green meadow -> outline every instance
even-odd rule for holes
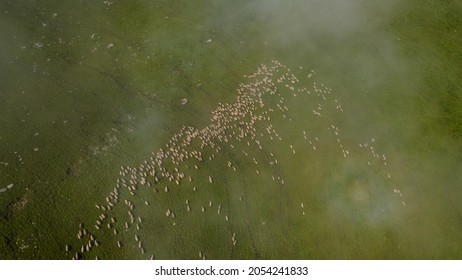
[[[458,1],[274,0],[229,1],[185,0],[84,1],[2,0],[0,4],[0,259],[442,259],[462,259],[462,101],[462,5]],[[174,145],[173,137],[184,132],[186,126],[200,132],[183,151],[201,154],[201,161],[190,157],[177,164],[166,158],[155,167],[155,176],[140,175],[142,167]],[[251,74],[272,67],[273,83],[263,95],[264,106],[249,109],[245,116],[239,95],[260,101],[256,93],[266,88],[267,71],[254,78]],[[178,183],[167,178],[172,174],[185,175]],[[231,123],[216,125],[217,114]],[[235,138],[241,129],[248,129],[244,139]],[[121,185],[124,177],[137,191]],[[212,135],[205,148],[201,144],[206,135]],[[108,210],[100,210],[107,203],[115,204]],[[223,112],[229,104],[235,111]]]

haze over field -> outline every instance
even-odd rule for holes
[[[206,1],[0,1],[0,259],[203,259],[461,259],[462,240],[461,200],[462,170],[462,40],[461,33],[462,6],[456,1],[344,1],[298,0]]]

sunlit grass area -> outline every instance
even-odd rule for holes
[[[357,0],[341,1],[263,1],[41,1],[1,1],[0,11],[0,259],[426,259],[461,259],[462,242],[461,201],[462,167],[462,36],[462,5],[452,1],[388,1],[381,3]]]

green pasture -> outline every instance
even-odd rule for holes
[[[168,1],[164,0],[108,1],[12,1],[0,0],[0,189],[14,183],[13,188],[0,193],[0,259],[71,259],[83,243],[76,237],[81,222],[102,244],[83,255],[83,259],[197,259],[203,257],[210,259],[462,259],[462,5],[456,1],[398,1],[334,0]],[[186,179],[179,185],[163,181],[150,187],[141,187],[134,197],[123,191],[119,205],[112,212],[118,220],[118,236],[108,229],[96,231],[93,225],[99,214],[94,204],[103,204],[116,183],[121,166],[137,167],[165,145],[184,125],[201,129],[211,124],[212,110],[225,103],[235,103],[240,85],[252,81],[247,77],[263,64],[271,66],[274,59],[283,64],[299,79],[298,88],[306,87],[312,94],[294,94],[281,86],[280,93],[289,109],[286,113],[272,111],[270,119],[254,125],[263,149],[246,140],[221,143],[219,152],[209,148],[202,150],[205,160],[199,163],[189,160],[180,165],[193,182]],[[140,229],[121,227],[127,218],[123,200],[130,199],[143,222]],[[333,90],[326,100],[314,94],[314,84]],[[142,255],[133,237],[134,232],[142,236],[146,253]],[[282,139],[270,139],[265,130],[270,123]],[[339,139],[349,154],[344,158],[332,125],[338,128]],[[267,97],[265,106],[276,109],[277,97]],[[166,217],[165,209],[172,209],[176,217]],[[322,105],[321,118],[312,114]],[[200,150],[198,143],[193,143],[190,150]],[[282,185],[273,176],[284,178]],[[185,209],[188,198],[191,211]],[[124,246],[117,248],[118,239]]]

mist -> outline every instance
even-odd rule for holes
[[[94,205],[107,200],[122,166],[135,167],[161,148],[181,129],[190,126],[199,130],[209,126],[214,111],[224,104],[233,104],[249,76],[262,66],[280,63],[279,73],[293,74],[299,78],[300,93],[279,89],[291,111],[270,124],[280,128],[281,140],[258,149],[222,144],[230,160],[197,167],[191,182],[201,182],[198,194],[175,185],[167,191],[145,193],[150,202],[127,196],[137,207],[158,212],[145,212],[148,227],[151,218],[159,235],[147,234],[162,257],[168,258],[197,256],[197,248],[207,248],[210,257],[231,257],[226,250],[215,254],[207,240],[199,240],[205,224],[217,247],[229,240],[222,216],[207,220],[208,215],[217,211],[203,211],[189,217],[183,204],[186,199],[197,199],[191,205],[221,205],[228,208],[242,246],[239,257],[253,257],[248,227],[239,218],[244,214],[253,220],[255,240],[271,241],[257,248],[271,257],[376,257],[413,258],[460,256],[450,245],[460,245],[458,217],[461,210],[456,202],[462,198],[459,190],[462,153],[461,38],[461,3],[438,3],[430,1],[301,0],[199,1],[78,1],[3,1],[0,20],[0,208],[4,214],[0,229],[6,239],[0,240],[1,258],[70,258],[69,252],[64,252],[64,242],[75,248],[77,223],[90,224],[96,215]],[[277,155],[286,184],[280,186],[269,176],[272,168],[263,167],[269,153]],[[189,223],[188,238],[169,231],[173,220],[165,220],[165,208],[179,210],[175,226],[181,229],[182,222]],[[138,256],[129,249],[134,243],[119,251],[107,241],[104,253],[122,258]],[[175,247],[163,230],[175,237],[195,246]],[[331,128],[334,123],[342,143],[341,150]],[[313,93],[325,90],[330,95],[301,95],[309,90]],[[243,166],[229,173],[231,160]],[[101,235],[108,241],[117,237],[110,231]],[[438,243],[421,250],[435,235]],[[263,128],[255,127],[256,135],[267,135]],[[251,193],[245,208],[239,203],[247,201],[242,193]],[[314,118],[313,109],[322,112],[322,118]],[[356,252],[344,244],[355,241]],[[48,249],[38,253],[31,244]],[[251,151],[255,153],[247,163],[245,155]],[[444,241],[446,232],[452,237],[451,242]],[[301,238],[292,243],[292,234]],[[381,163],[385,154],[388,166]],[[376,247],[378,255],[370,254]],[[408,251],[399,249],[406,244]]]

